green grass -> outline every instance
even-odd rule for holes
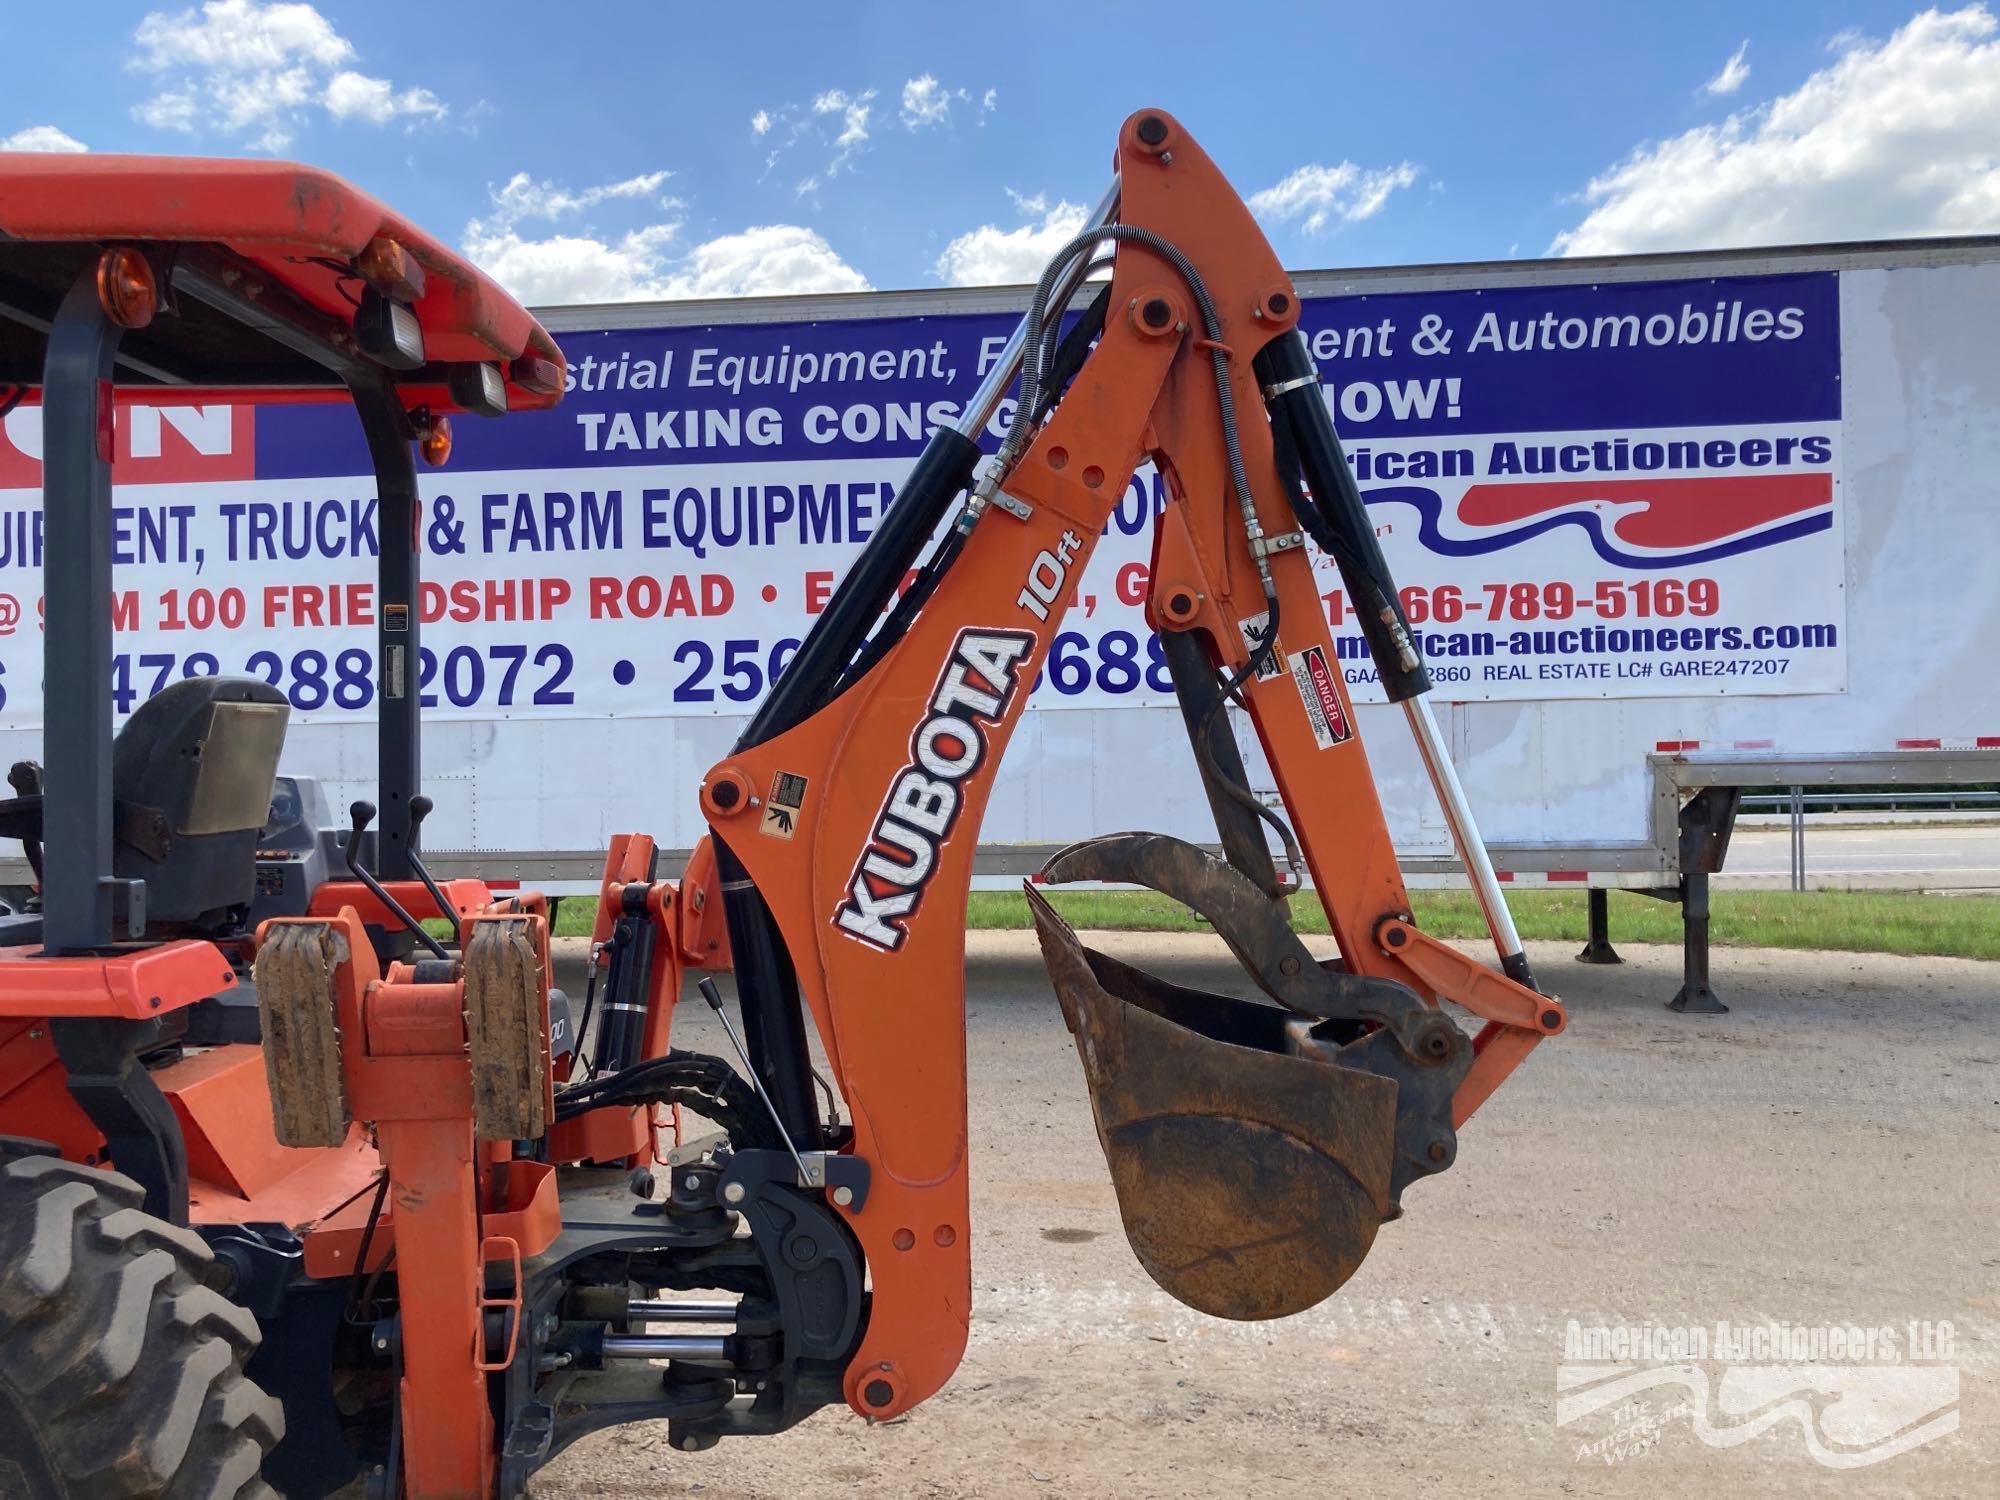
[[[1712,942],[1730,945],[2000,959],[2000,896],[1836,891],[1792,892],[1723,890],[1712,893]],[[1153,892],[1048,892],[1053,905],[1077,928],[1156,932],[1203,932],[1207,926],[1180,905]],[[1523,890],[1509,893],[1509,906],[1523,938],[1583,942],[1586,935],[1585,894],[1579,891]],[[1613,943],[1680,943],[1679,907],[1634,893],[1613,892],[1609,909]],[[1411,892],[1417,924],[1442,938],[1480,938],[1485,932],[1469,891],[1421,890]],[[974,930],[1027,930],[1030,924],[1024,896],[1005,891],[972,893],[967,925]],[[574,897],[561,901],[555,928],[558,936],[589,936],[594,921],[595,899]],[[1292,921],[1303,934],[1327,934],[1329,927],[1317,902],[1307,895],[1292,902]]]
[[[1712,942],[1730,945],[2000,959],[2000,896],[1929,896],[1918,893],[1825,891],[1803,893],[1723,890],[1712,893]],[[1050,892],[1051,903],[1076,927],[1136,931],[1201,931],[1205,925],[1180,905],[1154,893]],[[1583,892],[1526,890],[1509,893],[1509,905],[1523,938],[1583,942],[1586,936],[1586,900]],[[1611,935],[1615,942],[1680,943],[1679,907],[1643,895],[1613,892],[1610,907]],[[1469,891],[1421,890],[1411,892],[1416,922],[1427,931],[1446,938],[1479,938],[1485,931]],[[975,929],[1011,929],[1029,926],[1025,898],[1009,892],[981,892],[972,895],[968,925]],[[1292,903],[1293,924],[1302,932],[1325,934],[1329,929],[1318,902],[1303,896]]]

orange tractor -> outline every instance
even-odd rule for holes
[[[1219,829],[1214,847],[1141,832],[1093,839],[1058,854],[1042,878],[1150,885],[1212,922],[1271,1004],[1176,988],[1084,947],[1031,886],[1030,899],[1134,1250],[1159,1285],[1199,1310],[1247,1320],[1308,1308],[1351,1277],[1409,1186],[1453,1163],[1460,1128],[1565,1013],[1535,985],[1423,694],[1430,685],[1298,331],[1298,297],[1240,199],[1176,120],[1148,109],[1121,127],[1113,187],[1044,273],[1004,358],[929,445],[793,661],[698,794],[710,832],[680,884],[659,880],[644,835],[613,841],[581,1017],[553,982],[547,902],[424,870],[417,681],[421,527],[413,455],[448,452],[451,418],[551,406],[565,387],[563,356],[531,316],[444,246],[337,179],[283,164],[0,157],[0,401],[39,400],[44,438],[46,768],[18,765],[0,832],[27,845],[40,897],[0,929],[0,1492],[51,1496],[325,1494],[355,1483],[388,1498],[514,1495],[551,1455],[598,1426],[662,1420],[676,1449],[785,1430],[829,1403],[886,1419],[936,1393],[960,1361],[971,1311],[963,921],[979,824],[1001,757],[1111,509],[1145,459],[1166,479],[1147,601]],[[327,830],[312,785],[279,775],[287,702],[259,679],[191,678],[153,696],[113,734],[111,418],[123,392],[353,402],[377,470],[381,547],[374,596],[380,791]],[[1337,566],[1391,700],[1402,704],[1495,936],[1497,970],[1415,928],[1320,601],[1313,551]],[[670,1030],[685,971],[729,955],[742,1027],[703,977],[735,1057],[675,1049]],[[1281,812],[1253,797],[1225,710],[1246,712],[1278,781]],[[661,1171],[654,1123],[670,1105],[710,1121],[720,1134]],[[1310,954],[1286,917],[1310,880],[1339,952]],[[995,453],[980,441],[1018,375],[1011,420]],[[833,1075],[817,1093],[809,1021]]]

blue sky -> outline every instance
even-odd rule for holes
[[[1860,0],[1742,4],[1204,4],[818,5],[570,4],[219,0],[193,6],[0,0],[0,54],[9,60],[0,139],[17,147],[292,156],[339,171],[466,248],[527,298],[542,301],[904,287],[1028,278],[1104,184],[1115,125],[1142,103],[1173,109],[1252,201],[1281,255],[1296,268],[2000,230],[2000,23],[1985,3],[1936,11]]]

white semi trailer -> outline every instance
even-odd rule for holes
[[[1512,883],[1641,889],[1683,899],[1690,923],[1684,1007],[1706,1008],[1706,875],[1721,862],[1742,785],[2000,780],[2000,679],[1986,658],[1999,633],[2000,239],[1982,238],[1300,273],[1306,330],[1358,478],[1434,670],[1440,719],[1500,871]],[[702,831],[694,795],[878,518],[931,427],[957,413],[1020,313],[1023,287],[543,309],[570,357],[572,389],[558,412],[485,427],[462,419],[452,460],[425,478],[424,761],[433,870],[520,880],[560,894],[594,891],[606,836],[639,828],[684,854]],[[373,500],[351,415],[302,407],[233,408],[163,402],[127,410],[120,424],[119,711],[179,674],[252,671],[285,687],[294,705],[286,768],[322,779],[336,806],[373,788]],[[1134,826],[1213,837],[1172,694],[1139,609],[1159,480],[1143,470],[1097,549],[981,830],[983,883],[1009,884],[1070,839]],[[0,417],[0,689],[39,677],[39,413],[21,406]],[[1326,601],[1412,883],[1454,878],[1446,835],[1398,716],[1380,709],[1351,609],[1329,570]],[[39,694],[21,690],[0,701],[0,753],[40,756]],[[1606,957],[1600,898],[1590,950]]]

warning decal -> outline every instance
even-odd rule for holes
[[[1323,647],[1314,646],[1304,651],[1292,653],[1287,659],[1315,738],[1322,750],[1350,739],[1352,730]]]
[[[760,826],[760,833],[788,840],[794,836],[798,814],[806,794],[808,778],[780,770],[775,776]]]

